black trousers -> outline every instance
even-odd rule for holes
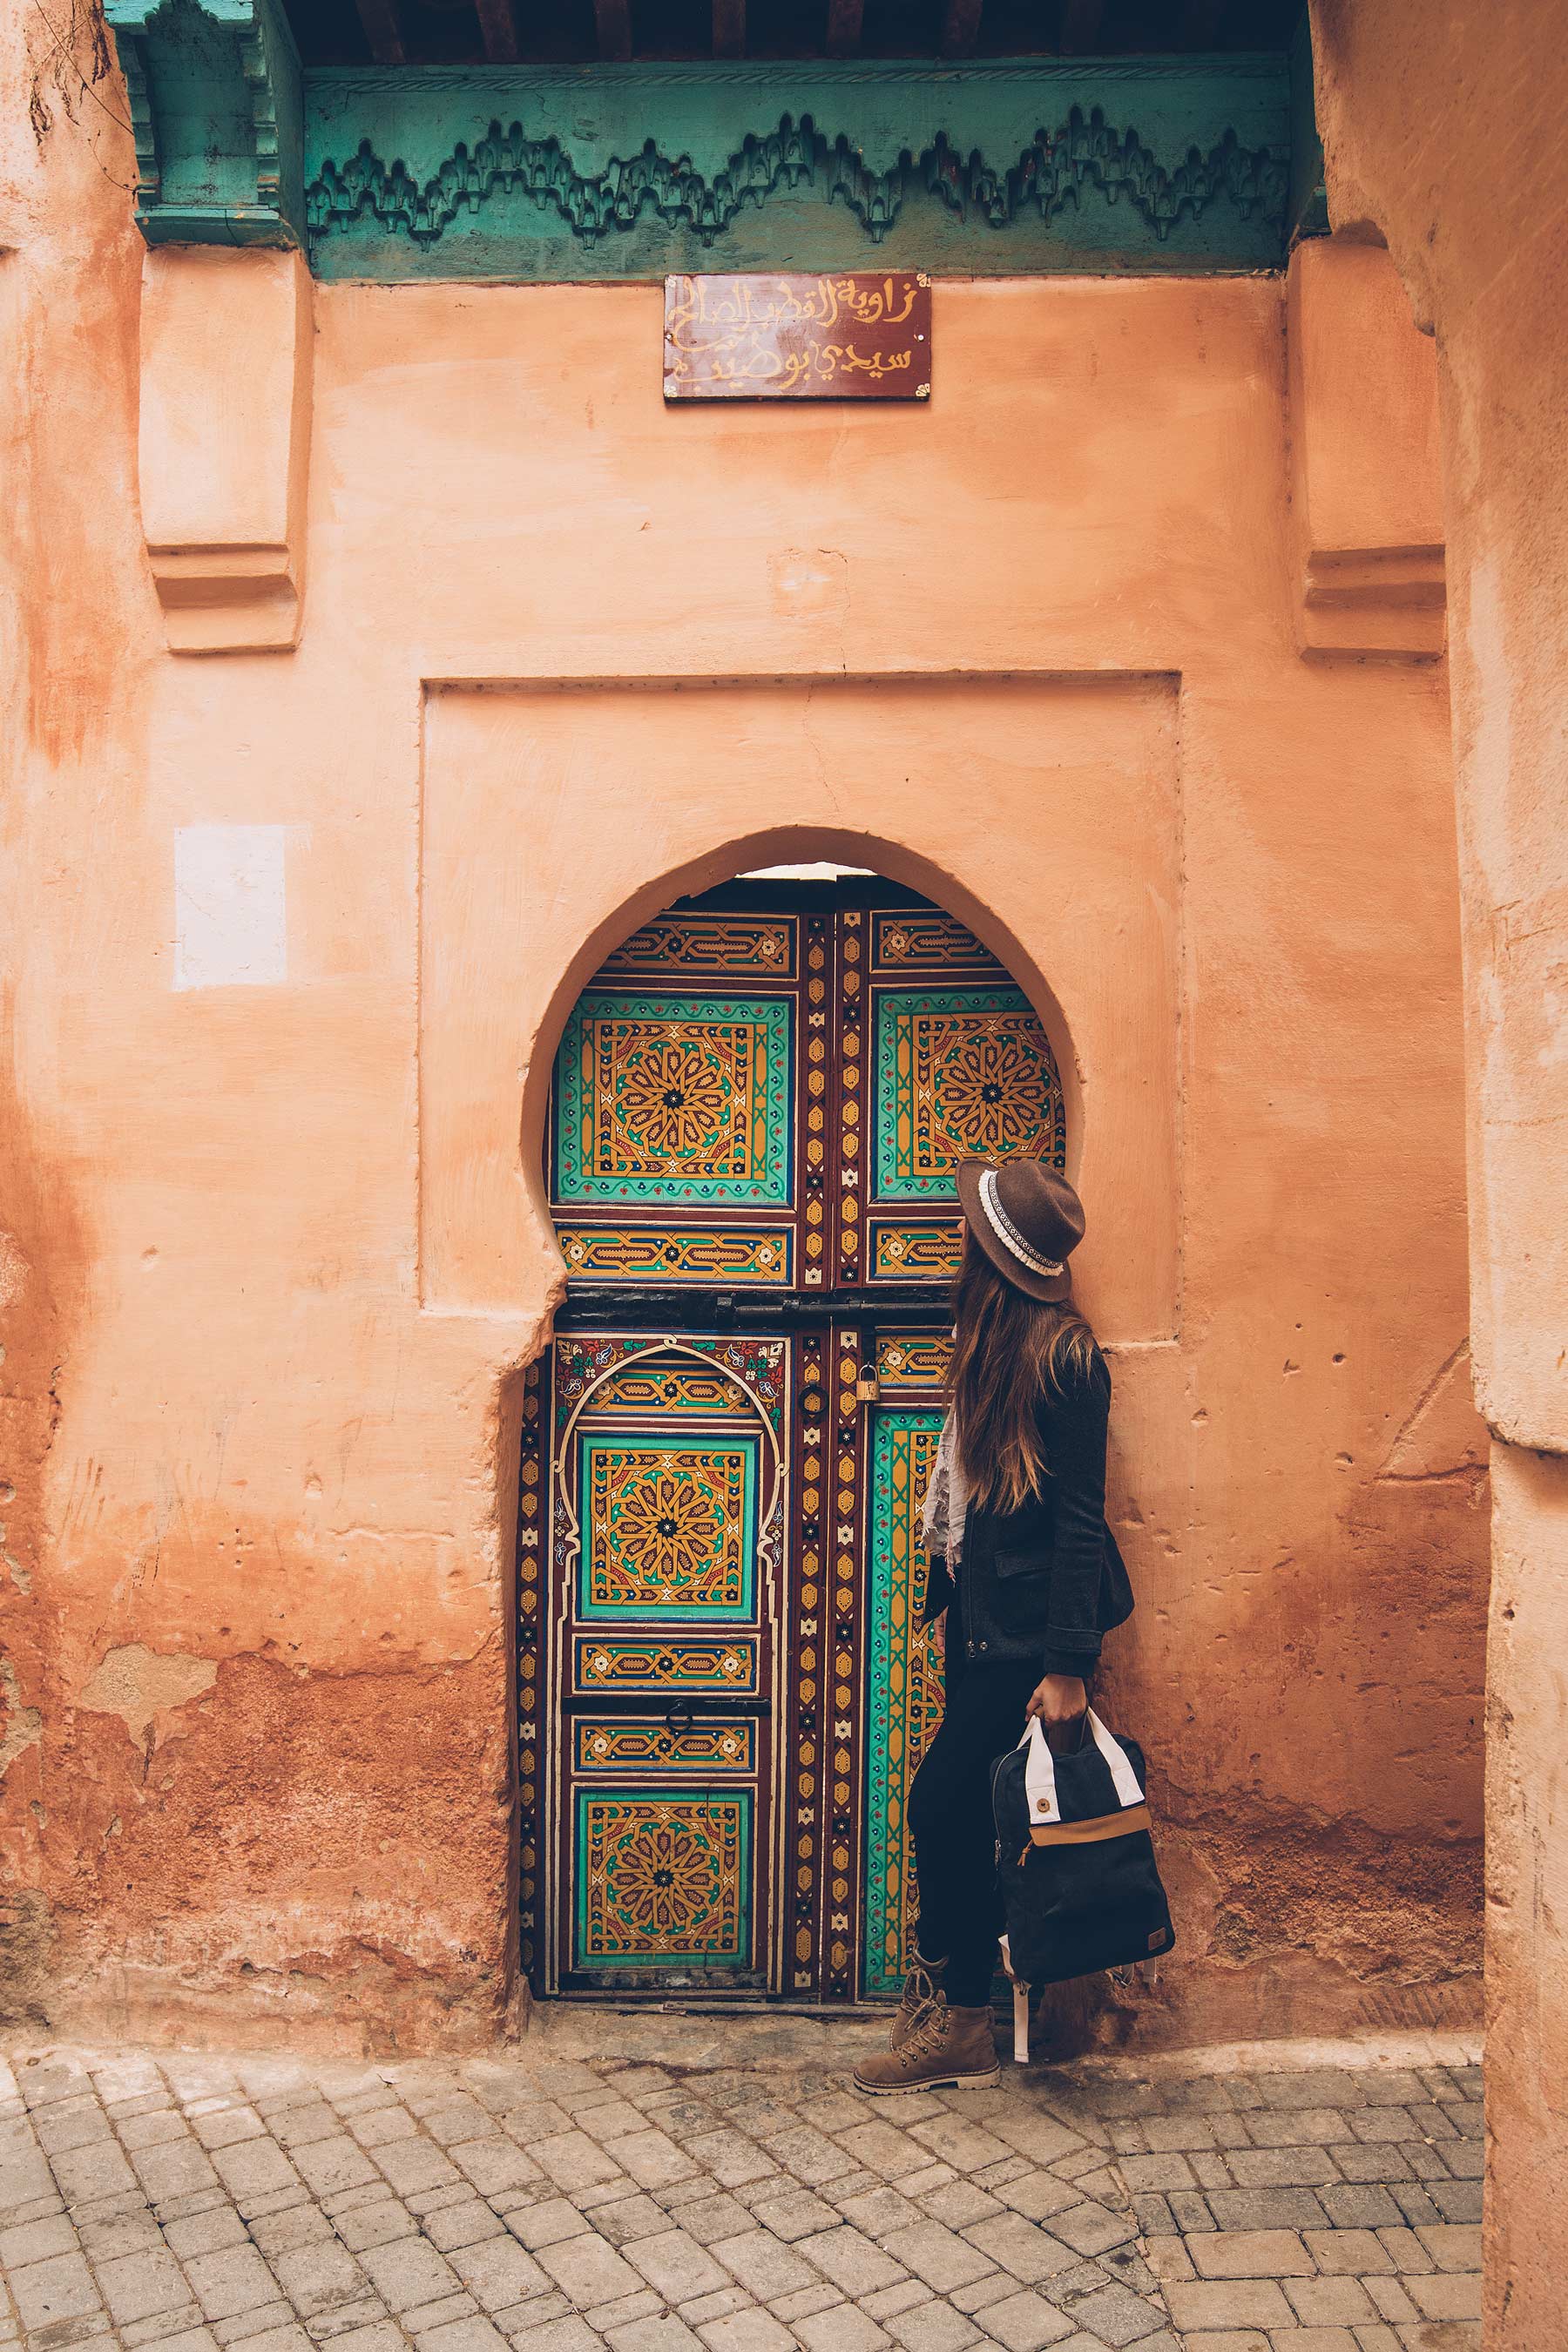
[[[963,2008],[984,2005],[999,1962],[997,1946],[1005,1914],[996,1878],[990,1777],[993,1759],[1017,1742],[1024,1729],[1026,1706],[1041,1676],[1038,1662],[976,1664],[966,1658],[955,1627],[946,1656],[945,1715],[911,1786],[909,1809],[919,1891],[918,1949],[927,1960],[946,1959],[945,1989],[949,2001]]]

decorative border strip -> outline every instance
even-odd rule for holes
[[[575,1281],[726,1283],[778,1287],[793,1283],[794,1234],[792,1227],[683,1234],[657,1226],[587,1227],[557,1223],[557,1236],[570,1277]]]
[[[637,229],[647,215],[710,248],[745,209],[805,186],[845,205],[874,245],[880,244],[911,195],[926,194],[965,220],[1004,230],[1029,215],[1047,224],[1093,191],[1112,206],[1122,201],[1161,244],[1184,218],[1200,219],[1207,205],[1224,200],[1245,222],[1257,215],[1281,236],[1290,174],[1287,157],[1268,148],[1246,148],[1232,129],[1167,167],[1131,128],[1115,129],[1100,107],[1073,106],[1054,130],[1041,129],[1016,159],[992,162],[939,132],[931,144],[880,171],[867,168],[858,143],[843,130],[829,138],[808,115],[782,114],[775,129],[751,132],[710,181],[681,154],[665,153],[651,135],[637,154],[614,157],[601,173],[582,173],[557,136],[530,137],[520,121],[492,119],[482,138],[458,142],[432,174],[420,182],[398,156],[387,162],[366,136],[341,163],[329,155],[304,191],[310,236],[319,241],[367,215],[390,233],[431,245],[458,219],[505,194],[552,213],[584,245]]]

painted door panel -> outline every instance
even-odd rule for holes
[[[562,1336],[528,1378],[524,1404],[520,1601],[523,1943],[538,1989],[623,1993],[758,1992],[836,2001],[890,1994],[901,1978],[911,1898],[908,1789],[941,1714],[941,1659],[918,1627],[925,1575],[918,1517],[941,1423],[945,1285],[955,1258],[954,1170],[966,1154],[1063,1156],[1061,1092],[1047,1040],[1026,1000],[962,923],[906,894],[870,881],[824,887],[738,885],[651,920],[603,966],[569,1019],[557,1062],[548,1173],[571,1289]]]

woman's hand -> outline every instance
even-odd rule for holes
[[[1061,1752],[1073,1746],[1073,1734],[1087,1711],[1088,1696],[1085,1682],[1078,1676],[1048,1674],[1041,1680],[1027,1704],[1026,1716],[1039,1718],[1052,1749]]]

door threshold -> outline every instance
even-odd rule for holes
[[[640,1998],[568,1990],[533,1996],[537,2006],[557,2005],[626,2017],[657,2015],[711,2019],[765,2016],[832,2024],[886,2021],[893,2005],[890,2001],[824,2004],[763,1995],[728,1997],[721,2000]]]

